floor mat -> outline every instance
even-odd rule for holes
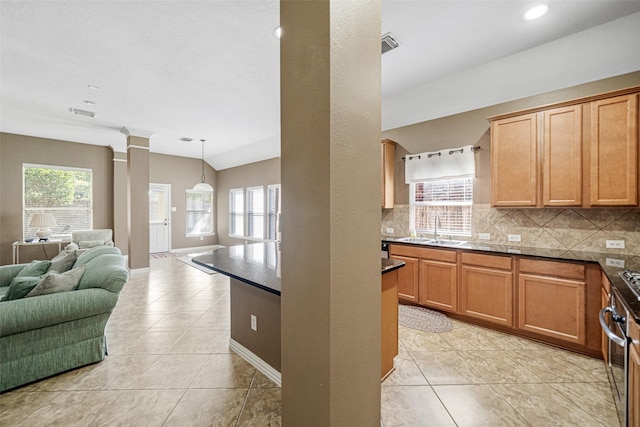
[[[399,307],[399,324],[403,326],[427,332],[433,332],[437,333],[448,332],[452,330],[453,324],[447,316],[439,312],[420,307],[400,304]]]

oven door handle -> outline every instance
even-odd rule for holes
[[[605,307],[600,310],[599,314],[599,318],[600,324],[604,332],[610,340],[614,342],[618,345],[622,347],[626,347],[626,340],[618,336],[613,332],[609,328],[606,321],[605,316],[607,312],[614,314],[613,308],[609,307]]]

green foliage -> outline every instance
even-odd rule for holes
[[[69,207],[86,206],[90,204],[91,196],[91,173],[89,172],[70,170],[29,167],[24,171],[25,187],[25,207],[29,208],[36,207]]]

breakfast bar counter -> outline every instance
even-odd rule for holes
[[[220,248],[208,253],[191,258],[193,262],[222,274],[230,277],[231,325],[231,333],[230,348],[255,366],[264,374],[276,383],[280,385],[281,353],[280,317],[281,275],[281,257],[280,244],[276,242],[264,242]],[[382,287],[382,356],[383,360],[382,375],[386,376],[393,368],[393,358],[397,353],[397,312],[398,308],[397,287],[397,271],[405,265],[402,261],[381,258]]]

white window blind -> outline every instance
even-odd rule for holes
[[[244,236],[244,189],[230,189],[229,206],[230,217],[229,222],[229,235]]]
[[[23,238],[29,238],[35,236],[36,229],[30,228],[29,223],[34,213],[52,213],[58,226],[50,228],[54,234],[70,234],[72,230],[92,229],[92,170],[86,169],[41,165],[23,164]]]
[[[265,212],[264,187],[251,187],[247,189],[247,237],[263,239],[265,228],[264,224],[265,218]]]
[[[269,185],[268,188],[267,210],[268,214],[267,235],[267,239],[272,240],[277,240],[278,234],[278,216],[280,212],[280,184],[276,185]]]
[[[196,236],[209,235],[213,234],[213,221],[214,217],[213,210],[213,192],[203,192],[191,190],[186,190],[186,236]]]
[[[441,224],[438,228],[441,234],[470,236],[472,232],[471,228],[473,196],[473,178],[462,178],[410,183],[410,223],[411,228],[417,232],[434,232],[434,226],[436,215],[440,216]]]

